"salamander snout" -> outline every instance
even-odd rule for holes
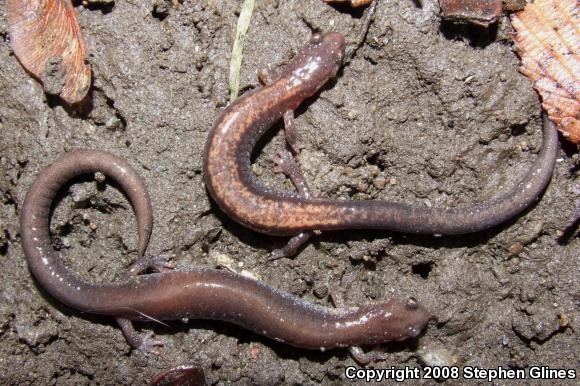
[[[430,318],[430,314],[418,302],[414,297],[410,297],[403,303],[404,310],[401,310],[400,328],[401,338],[396,340],[402,340],[419,336],[422,331],[426,326]]]
[[[332,32],[324,34],[318,33],[313,34],[310,40],[294,58],[288,63],[283,72],[282,75],[287,77],[289,86],[294,88],[291,94],[301,96],[299,102],[304,99],[313,95],[330,79],[336,76],[342,64],[345,53],[345,41],[343,35]]]
[[[422,331],[426,325],[430,317],[430,316],[423,307],[419,305],[418,301],[413,297],[409,297],[405,303],[406,315],[408,316],[407,323],[407,333],[409,338],[414,338],[418,336]],[[407,339],[404,336],[403,339]]]
[[[344,37],[340,33],[332,32],[321,36],[321,43],[327,47],[329,54],[333,56],[337,65],[340,66],[344,58],[346,45]]]
[[[368,325],[367,334],[370,344],[378,343],[386,341],[400,341],[419,336],[428,323],[430,316],[426,309],[419,304],[415,298],[408,298],[407,300],[395,299],[391,299],[384,302],[371,304],[365,312],[363,318],[367,320]]]
[[[309,45],[325,59],[329,63],[331,63],[337,69],[341,66],[344,58],[346,43],[344,37],[339,33],[331,32],[326,34],[318,33],[313,34],[310,40]]]

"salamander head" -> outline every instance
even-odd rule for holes
[[[327,66],[333,71],[331,77],[335,76],[342,64],[345,54],[345,45],[346,45],[344,37],[339,33],[331,32],[326,34],[317,33],[313,34],[307,46],[324,58]]]
[[[316,93],[327,81],[335,76],[340,68],[345,54],[345,41],[343,36],[338,33],[329,33],[325,34],[315,33],[310,40],[292,60],[288,64],[284,69],[281,75],[288,78],[289,82],[289,87],[299,89],[299,95],[306,98]]]
[[[366,318],[367,328],[367,344],[373,344],[388,341],[400,341],[411,338],[417,337],[425,327],[430,319],[430,314],[413,298],[411,297],[406,300],[391,299],[382,303],[375,303],[367,306],[362,318]]]

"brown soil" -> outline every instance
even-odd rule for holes
[[[579,370],[579,238],[573,235],[565,242],[560,240],[580,195],[578,159],[569,148],[561,150],[552,182],[539,202],[513,221],[490,231],[461,237],[417,237],[385,231],[353,231],[322,234],[292,259],[267,262],[268,253],[286,240],[255,233],[232,222],[210,202],[202,181],[202,151],[207,134],[227,102],[230,52],[241,1],[210,0],[188,1],[174,9],[167,0],[118,1],[111,7],[76,8],[90,50],[94,76],[91,106],[81,113],[67,109],[24,72],[10,49],[4,12],[5,0],[0,0],[0,351],[0,385],[145,384],[155,373],[182,364],[197,363],[205,369],[210,385],[345,384],[344,369],[355,364],[346,351],[312,352],[277,343],[232,325],[211,321],[169,322],[167,327],[145,323],[140,328],[157,333],[166,343],[160,356],[147,356],[130,349],[113,320],[70,310],[41,291],[28,271],[20,244],[18,213],[26,192],[39,170],[64,152],[78,148],[107,150],[128,159],[145,179],[152,197],[155,221],[149,253],[175,252],[177,268],[218,265],[217,256],[232,260],[234,269],[245,270],[268,283],[320,305],[330,306],[327,289],[338,288],[350,306],[390,296],[414,296],[432,312],[433,320],[420,340],[379,347],[389,353],[389,360],[375,367],[442,365],[519,368],[541,365]],[[511,188],[526,172],[541,145],[539,98],[521,73],[508,33],[512,30],[505,16],[491,31],[440,24],[436,2],[426,0],[420,9],[411,1],[381,1],[364,45],[333,82],[298,111],[297,125],[306,147],[298,159],[317,196],[347,199],[380,199],[434,206],[459,206],[488,199]],[[89,180],[73,185],[52,215],[53,236],[69,266],[92,281],[111,282],[136,257],[136,235],[132,209],[114,185],[99,192]],[[290,1],[258,0],[247,38],[241,75],[243,91],[257,86],[256,70],[267,64],[284,65],[308,39],[312,29],[342,32],[352,43],[362,22],[362,12],[330,6],[319,0]],[[274,173],[268,157],[283,145],[283,136],[277,131],[258,154],[254,170],[269,184],[292,188],[290,183]]]

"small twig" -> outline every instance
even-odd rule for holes
[[[358,49],[361,47],[365,40],[369,29],[373,19],[375,13],[378,0],[374,0],[368,8],[364,23],[359,31],[357,38],[354,43],[347,48],[344,60],[344,64],[348,64]]]

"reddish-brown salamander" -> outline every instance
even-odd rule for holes
[[[152,211],[145,185],[135,170],[125,161],[109,153],[98,151],[74,151],[59,159],[39,174],[28,192],[21,210],[21,239],[30,270],[39,283],[49,294],[70,307],[86,312],[116,316],[130,344],[144,350],[150,350],[158,343],[145,340],[135,334],[128,320],[150,321],[189,318],[213,319],[231,322],[278,341],[305,348],[316,349],[376,344],[387,341],[398,341],[417,336],[428,322],[429,315],[412,297],[405,301],[395,299],[367,304],[361,307],[332,309],[319,307],[257,281],[233,273],[211,269],[201,269],[136,275],[149,267],[158,267],[152,259],[143,257],[152,227]],[[54,197],[62,186],[73,177],[99,171],[117,182],[126,193],[136,212],[139,239],[138,252],[140,259],[119,281],[111,284],[94,284],[87,282],[65,267],[56,251],[52,247],[49,232],[50,212]]]
[[[537,199],[549,181],[554,167],[557,150],[557,135],[550,121],[544,118],[543,147],[527,175],[509,192],[483,203],[459,208],[430,208],[377,200],[356,201],[317,199],[309,195],[304,179],[294,175],[293,181],[301,193],[271,189],[260,183],[251,171],[250,156],[256,143],[266,130],[283,116],[285,121],[289,145],[296,150],[292,114],[302,101],[316,93],[328,80],[336,75],[344,55],[345,40],[338,32],[323,35],[315,34],[309,43],[276,75],[266,79],[265,86],[247,93],[226,109],[209,135],[205,148],[204,173],[206,184],[210,194],[223,211],[240,223],[259,232],[275,235],[297,235],[286,248],[280,250],[278,256],[291,255],[312,231],[357,228],[376,228],[417,234],[461,234],[475,232],[498,225],[517,215]],[[285,172],[291,176],[295,170],[287,156],[278,160]]]

